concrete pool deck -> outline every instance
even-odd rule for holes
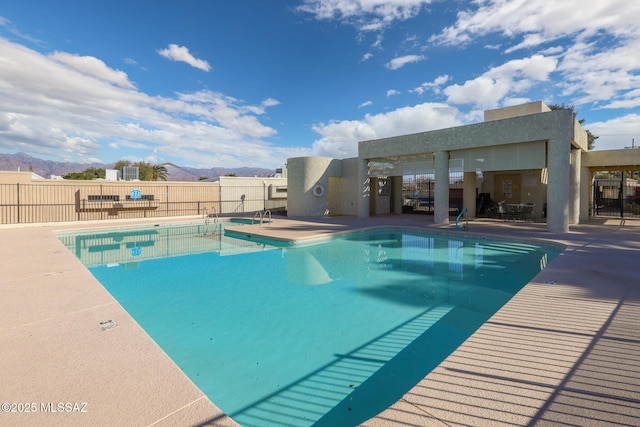
[[[246,233],[301,241],[342,231],[385,225],[413,227],[469,235],[545,240],[565,244],[568,248],[430,374],[387,410],[362,424],[366,426],[416,426],[639,425],[640,412],[640,221],[598,220],[571,227],[570,233],[554,234],[546,231],[544,224],[472,220],[468,230],[456,230],[454,226],[434,227],[429,216],[401,215],[362,219],[342,217],[306,221],[275,218],[272,224],[244,226]],[[0,363],[2,380],[0,390],[0,425],[185,426],[215,425],[228,426],[238,425],[215,406],[182,372],[55,236],[56,231],[132,226],[138,222],[57,223],[52,225],[0,226]],[[196,220],[170,218],[149,220],[144,223],[176,223]]]

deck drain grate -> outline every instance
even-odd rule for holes
[[[99,322],[99,325],[103,332],[104,331],[117,327],[117,323],[113,320],[107,320],[105,321]]]

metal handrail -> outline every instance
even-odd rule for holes
[[[209,218],[213,216],[215,217],[214,222],[215,223],[217,223],[219,221],[219,217],[216,210],[214,206],[212,206],[212,209],[213,213],[211,214],[209,214],[207,209],[205,206],[204,210],[205,222],[207,225],[209,222]]]
[[[260,227],[264,221],[268,213],[269,220],[268,221],[269,225],[272,221],[272,214],[270,210],[266,210],[264,211],[256,211],[253,216],[251,224],[253,224],[253,222],[258,216],[259,222]]]
[[[468,217],[467,208],[463,208],[461,212],[458,215],[456,219],[456,226],[455,224],[456,229],[462,229],[460,228],[467,229],[468,229]],[[465,215],[466,223],[466,225],[460,225],[459,222],[460,218],[464,215]]]

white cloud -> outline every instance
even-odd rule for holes
[[[528,103],[532,101],[530,98],[524,97],[505,97],[502,102],[502,106],[506,107],[510,106],[514,106],[523,104]]]
[[[382,47],[382,43],[384,39],[384,37],[382,33],[377,33],[374,41],[371,46],[373,48],[379,49]]]
[[[9,19],[0,16],[0,27],[4,27],[8,32],[20,38],[36,44],[43,44],[41,41],[28,35],[22,33],[13,25]]]
[[[489,35],[501,35],[500,41],[507,54],[526,49],[535,50],[545,56],[555,55],[559,61],[557,69],[563,79],[557,84],[559,95],[570,97],[575,105],[593,103],[603,108],[631,108],[637,106],[637,97],[629,94],[640,84],[640,57],[637,53],[640,49],[640,2],[630,2],[626,0],[562,0],[541,0],[533,2],[526,0],[477,0],[468,10],[458,13],[456,22],[431,38],[431,42],[447,45],[466,45]],[[521,92],[518,88],[510,90],[505,87],[505,80],[493,79],[486,74],[476,79],[450,89],[451,99],[469,98],[464,94],[479,93],[490,104],[510,92]]]
[[[207,61],[200,59],[195,58],[190,52],[188,48],[183,46],[179,46],[176,44],[169,44],[167,48],[159,50],[157,51],[160,55],[169,59],[173,61],[184,62],[194,67],[207,72],[211,70],[211,66]]]
[[[616,109],[619,108],[635,108],[640,107],[640,89],[635,89],[627,92],[619,99],[613,100],[602,108]]]
[[[446,75],[442,75],[435,78],[433,82],[424,82],[419,86],[409,91],[422,95],[426,90],[431,89],[436,93],[440,93],[440,87],[447,83],[450,79],[450,76]]]
[[[599,138],[595,142],[595,150],[617,149],[621,149],[632,146],[632,142],[635,138],[634,147],[640,147],[640,115],[636,114],[630,114],[605,121],[585,124],[586,128]]]
[[[527,0],[481,0],[472,3],[478,8],[459,13],[455,24],[446,28],[439,34],[431,38],[432,41],[445,44],[464,44],[477,37],[493,33],[499,33],[514,40],[520,35],[524,38],[509,49],[510,51],[527,47],[537,46],[573,34],[581,38],[591,37],[602,31],[621,37],[635,37],[640,19],[640,3],[626,0],[609,0],[605,1],[595,0],[539,0],[534,2]]]
[[[565,51],[565,47],[561,46],[554,46],[540,51],[537,53],[547,56],[555,55],[563,53]]]
[[[399,95],[401,92],[397,90],[393,89],[389,89],[388,91],[387,89],[386,95],[387,97],[396,96],[394,95]]]
[[[636,88],[640,87],[640,77],[637,73],[640,69],[640,38],[613,48],[599,50],[593,43],[578,43],[570,47],[563,56],[558,68],[564,78],[561,85],[564,95],[574,96],[576,105],[595,102],[602,102],[610,106],[615,105],[622,106],[621,98],[626,98],[627,104],[630,99],[638,99]]]
[[[108,83],[111,83],[124,88],[134,88],[135,86],[129,79],[126,73],[118,70],[114,70],[106,65],[103,61],[91,56],[82,56],[61,52],[55,52],[48,57],[53,60],[65,65],[87,76],[94,77]]]
[[[147,71],[147,68],[144,67],[139,64],[138,63],[136,60],[126,57],[128,58],[123,58],[123,62],[128,65],[137,67],[138,68],[144,71]]]
[[[362,103],[358,106],[359,109],[371,106],[372,104],[373,106],[373,102],[369,100]]]
[[[408,64],[422,61],[426,58],[421,55],[405,55],[407,56],[397,57],[388,62],[385,67],[391,70],[396,70],[401,68]]]
[[[456,104],[472,104],[480,108],[494,108],[499,105],[501,100],[512,95],[524,93],[530,89],[535,83],[548,80],[549,74],[556,69],[557,59],[537,55],[531,57],[509,61],[502,65],[493,68],[475,79],[466,81],[463,85],[457,84],[446,87],[443,91],[448,98],[449,102]]]
[[[276,135],[276,130],[261,123],[258,117],[266,113],[267,109],[280,103],[271,97],[255,105],[215,92],[205,90],[189,93],[180,93],[173,97],[150,96],[137,90],[134,84],[121,71],[114,70],[96,58],[72,55],[59,52],[49,55],[44,55],[0,37],[0,100],[0,147],[12,151],[22,150],[47,157],[84,162],[104,156],[108,147],[131,147],[138,151],[129,155],[143,157],[152,155],[161,158],[181,157],[184,166],[254,166],[274,167],[285,162],[287,157],[285,151],[276,149],[262,139]],[[275,153],[281,153],[284,157],[276,158]]]
[[[352,25],[362,31],[379,31],[398,21],[403,21],[417,16],[421,9],[432,2],[432,0],[304,0],[302,5],[296,9],[302,12],[309,13],[319,20],[335,20]]]
[[[425,103],[410,107],[405,107],[387,113],[372,115],[368,114],[361,120],[334,121],[326,124],[316,124],[312,129],[322,137],[314,142],[312,151],[314,155],[342,158],[357,157],[357,143],[361,141],[406,134],[421,132],[455,126],[462,124],[460,112],[455,108],[445,104],[433,103]]]
[[[280,105],[280,102],[271,98],[269,98],[262,101],[259,105],[251,106],[247,106],[239,111],[250,112],[257,115],[262,115],[266,113],[266,109],[272,107]]]

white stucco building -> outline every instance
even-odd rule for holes
[[[475,216],[478,193],[490,194],[492,200],[513,204],[533,204],[535,218],[546,218],[548,231],[567,232],[570,225],[589,219],[591,202],[590,197],[594,171],[615,168],[639,169],[640,165],[640,150],[587,151],[587,135],[576,119],[572,109],[551,110],[541,101],[516,106],[485,111],[484,122],[445,129],[359,142],[357,158],[337,159],[322,157],[292,158],[288,160],[288,216],[293,217],[313,217],[328,215],[352,215],[360,217],[402,212],[403,176],[418,174],[432,177],[435,186],[432,198],[435,224],[447,224],[451,218],[450,201],[451,178],[456,172],[462,181],[462,205],[471,217]]]

